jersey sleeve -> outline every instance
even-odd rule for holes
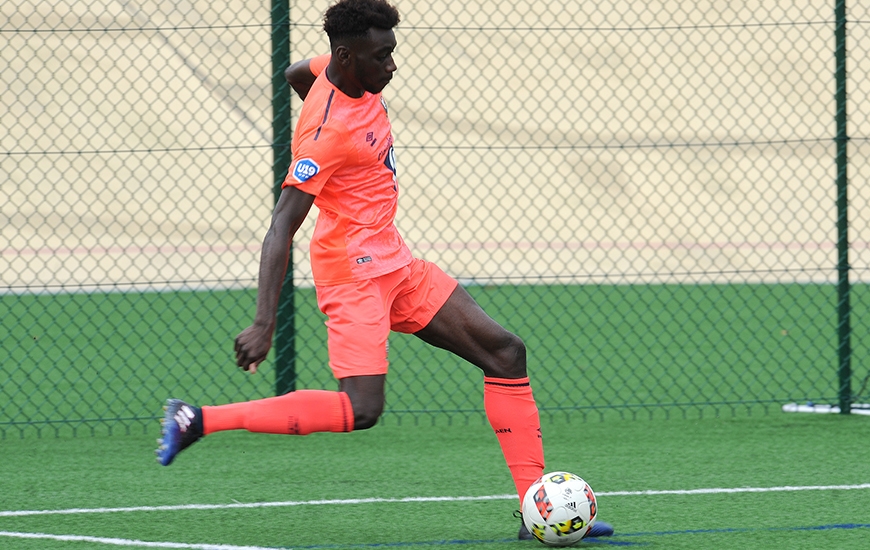
[[[318,129],[310,135],[301,137],[294,155],[294,160],[281,187],[294,186],[304,192],[315,196],[319,195],[325,184],[333,173],[346,162],[348,148],[345,134],[333,127],[327,126]]]
[[[310,59],[309,64],[309,69],[313,75],[318,76],[323,72],[328,65],[331,58],[331,54],[323,54]]]

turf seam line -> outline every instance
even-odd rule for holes
[[[75,535],[62,535],[39,533],[0,531],[0,537],[51,540],[66,542],[89,542],[110,545],[132,547],[163,548],[181,550],[274,550],[291,548],[284,546],[277,547],[249,546],[241,546],[226,544],[170,542],[158,542],[116,538]],[[870,528],[870,524],[850,523],[813,526],[755,528],[694,529],[673,531],[622,533],[617,537],[669,536],[719,533],[736,533],[790,531],[822,531],[844,529],[848,530]],[[511,538],[502,540],[468,540],[428,541],[384,544],[380,543],[367,544],[300,546],[298,550],[331,550],[341,548],[366,548],[422,546],[452,544],[506,543],[517,542]],[[636,543],[614,540],[589,539],[606,545],[627,546],[646,545],[649,543]]]

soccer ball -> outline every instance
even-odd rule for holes
[[[581,540],[593,526],[597,515],[597,505],[596,498],[589,484],[577,475],[566,472],[553,472],[544,475],[534,482],[524,496],[522,503],[522,519],[526,527],[539,541],[552,546],[568,546]]]

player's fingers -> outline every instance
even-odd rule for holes
[[[244,370],[246,370],[251,374],[255,374],[257,371],[258,364],[256,363],[252,363]]]
[[[247,370],[251,362],[251,361],[247,352],[241,345],[236,350],[236,362],[237,366],[241,367],[246,370]]]

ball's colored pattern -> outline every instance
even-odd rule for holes
[[[556,546],[566,546],[576,543],[586,535],[594,523],[597,513],[597,504],[595,496],[589,484],[577,475],[567,472],[553,472],[544,475],[533,483],[523,498],[522,509],[522,518],[529,531],[540,541],[546,544]]]

